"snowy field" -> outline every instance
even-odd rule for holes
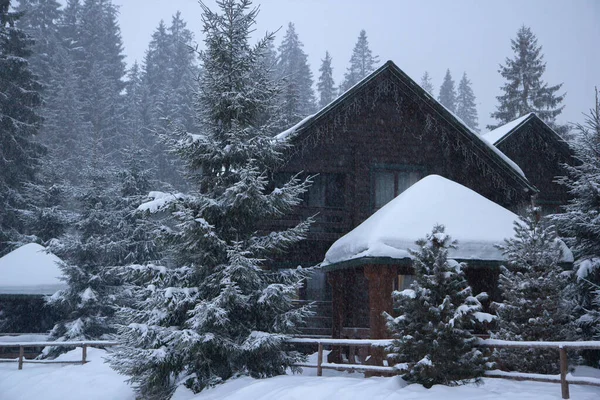
[[[186,390],[177,390],[174,400],[330,400],[339,399],[400,400],[417,399],[422,400],[487,399],[528,400],[561,399],[560,386],[556,384],[529,382],[520,382],[497,379],[484,379],[482,386],[469,385],[452,388],[441,386],[425,389],[419,385],[405,385],[400,378],[362,378],[362,374],[348,374],[325,370],[323,377],[315,377],[315,369],[305,369],[304,374],[283,376],[262,380],[240,378],[196,395]],[[124,377],[120,376],[101,360],[105,351],[91,348],[88,351],[88,358],[91,362],[85,365],[70,365],[62,366],[25,364],[23,370],[18,371],[16,363],[0,363],[0,400],[135,400],[134,392],[124,381]],[[570,385],[571,398],[579,400],[596,400],[600,398],[600,387]],[[81,356],[81,348],[60,356],[64,360],[78,360]]]

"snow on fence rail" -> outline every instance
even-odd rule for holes
[[[317,360],[317,364],[305,363],[296,363],[295,366],[302,367],[313,368],[317,368],[317,376],[322,376],[322,369],[331,369],[340,371],[365,372],[393,374],[397,374],[402,372],[401,368],[386,366],[381,366],[357,364],[349,364],[323,363],[323,354],[324,346],[342,346],[365,347],[381,347],[385,348],[391,344],[392,340],[343,339],[333,339],[325,338],[321,339],[315,338],[292,338],[286,342],[296,344],[318,344]]]
[[[556,349],[559,351],[560,363],[560,375],[552,375],[499,371],[501,370],[487,371],[484,376],[495,378],[500,378],[518,380],[529,380],[543,382],[561,383],[562,399],[570,399],[569,388],[569,383],[574,384],[585,385],[600,386],[600,379],[583,377],[574,377],[568,373],[568,361],[567,350],[575,350],[600,349],[600,341],[583,341],[579,342],[573,341],[558,342],[532,341],[508,341],[489,339],[480,339],[479,346],[493,348],[525,348]]]
[[[17,342],[0,342],[0,347],[11,348],[19,348],[19,356],[17,360],[18,364],[18,369],[22,370],[24,363],[53,364],[85,364],[87,361],[87,347],[108,347],[115,346],[119,343],[115,341],[103,341],[98,341],[49,341]],[[82,357],[81,361],[68,361],[46,360],[28,360],[24,359],[24,349],[28,347],[47,347],[45,346],[58,347],[82,347]],[[8,360],[0,360],[0,362],[13,362],[16,360],[10,359]]]
[[[600,349],[600,341],[570,341],[560,342],[526,341],[507,341],[491,339],[479,339],[479,346],[490,348],[554,348],[558,350],[560,359],[560,375],[552,375],[510,372],[495,370],[486,372],[485,377],[519,380],[526,380],[555,383],[561,383],[562,399],[569,399],[569,384],[600,386],[600,379],[588,377],[575,377],[568,373],[568,365],[567,350]],[[325,339],[298,337],[287,340],[290,344],[318,344],[317,364],[303,363],[297,363],[296,366],[302,367],[317,368],[317,376],[322,376],[322,369],[333,369],[341,371],[352,371],[394,374],[402,373],[405,369],[398,365],[393,367],[387,366],[378,366],[354,364],[335,364],[323,362],[323,350],[325,346],[387,347],[392,343],[392,339],[367,340],[363,339]]]

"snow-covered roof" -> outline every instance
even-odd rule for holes
[[[514,120],[491,131],[482,135],[483,139],[490,143],[494,145],[520,125],[531,116],[535,113],[529,113]]]
[[[275,138],[279,140],[284,140],[289,139],[300,133],[301,130],[309,126],[354,93],[384,71],[390,68],[396,75],[400,75],[407,80],[409,85],[418,88],[421,95],[427,98],[437,107],[444,110],[450,115],[463,127],[469,132],[472,140],[482,143],[500,158],[502,159],[509,169],[515,172],[529,185],[529,183],[522,169],[513,161],[491,143],[466,125],[458,116],[446,108],[436,99],[401,70],[393,61],[389,60],[374,72],[365,77],[341,95],[314,114],[306,117],[295,125],[276,135]]]
[[[417,249],[415,242],[429,233],[435,224],[443,224],[448,234],[458,242],[458,248],[450,250],[449,256],[461,260],[474,260],[501,261],[506,260],[501,251],[495,247],[514,235],[514,221],[519,220],[517,215],[466,187],[437,175],[429,175],[418,182],[391,201],[353,230],[335,242],[326,253],[322,266],[340,263],[357,259],[374,258],[411,259],[408,249]],[[563,261],[572,262],[572,254],[565,245]]]
[[[45,247],[35,243],[30,243],[18,248],[0,259],[0,294],[50,295],[59,290],[66,288],[66,284],[58,278],[63,275],[58,264],[61,260],[53,254],[47,252]]]

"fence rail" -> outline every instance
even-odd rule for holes
[[[550,375],[500,371],[501,370],[487,371],[484,376],[492,378],[500,378],[516,380],[526,380],[561,384],[562,398],[569,399],[569,384],[600,386],[600,379],[588,377],[577,377],[568,373],[568,363],[567,350],[600,349],[600,341],[570,342],[505,341],[490,339],[480,339],[478,346],[489,348],[557,349],[560,357],[560,375]],[[393,343],[391,339],[372,340],[362,339],[320,339],[303,337],[290,339],[287,343],[302,344],[318,344],[318,351],[317,364],[299,363],[295,365],[301,367],[317,368],[317,376],[322,376],[322,369],[332,369],[340,371],[354,371],[393,374],[399,374],[405,371],[404,366],[383,366],[352,364],[335,364],[323,362],[323,352],[324,346],[340,346],[375,347],[384,348]]]
[[[19,348],[19,355],[17,361],[19,370],[23,370],[23,363],[52,364],[85,364],[87,361],[87,347],[108,347],[115,346],[119,343],[115,341],[38,341],[34,341],[32,342],[0,342],[0,347],[9,348]],[[46,360],[26,360],[24,357],[24,349],[28,347],[82,347],[82,357],[81,361],[68,361]],[[15,362],[14,358],[7,360],[0,360],[0,362]]]
[[[568,359],[567,350],[577,350],[600,349],[600,341],[587,341],[583,342],[569,341],[562,342],[510,341],[506,341],[490,339],[484,339],[479,341],[479,347],[498,348],[505,348],[514,349],[518,348],[537,349],[555,349],[559,351],[560,365],[560,375],[551,375],[498,371],[486,371],[485,376],[493,378],[500,378],[518,380],[527,380],[543,382],[552,382],[561,384],[562,399],[570,399],[569,384],[600,386],[600,379],[581,377],[575,377],[568,373]]]
[[[350,364],[340,364],[323,362],[323,352],[325,346],[339,346],[360,347],[372,347],[385,348],[391,344],[392,340],[376,340],[354,339],[305,338],[295,338],[287,340],[288,343],[297,344],[314,344],[318,345],[317,358],[317,364],[305,363],[298,363],[294,366],[312,368],[317,368],[317,376],[322,376],[323,369],[329,369],[341,371],[375,373],[398,374],[403,371],[395,367],[358,364],[348,363]]]

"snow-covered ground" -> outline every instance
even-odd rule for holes
[[[500,379],[484,379],[482,385],[469,385],[452,388],[441,386],[425,389],[419,385],[405,385],[399,377],[389,378],[363,378],[361,373],[349,374],[325,370],[323,377],[316,377],[315,369],[305,369],[303,375],[290,375],[261,380],[239,378],[196,395],[185,389],[177,390],[174,400],[328,400],[339,399],[400,400],[417,399],[422,400],[487,399],[528,400],[561,399],[559,384],[511,381]],[[125,381],[125,377],[119,375],[103,362],[104,351],[91,348],[88,352],[88,358],[91,362],[85,365],[71,365],[25,364],[23,370],[19,371],[16,363],[0,363],[0,400],[107,400],[135,400],[135,394]],[[571,398],[581,400],[597,400],[600,396],[600,387],[570,385]],[[62,356],[61,360],[78,360],[81,356],[81,350],[77,349]],[[588,369],[586,375],[600,372]]]

